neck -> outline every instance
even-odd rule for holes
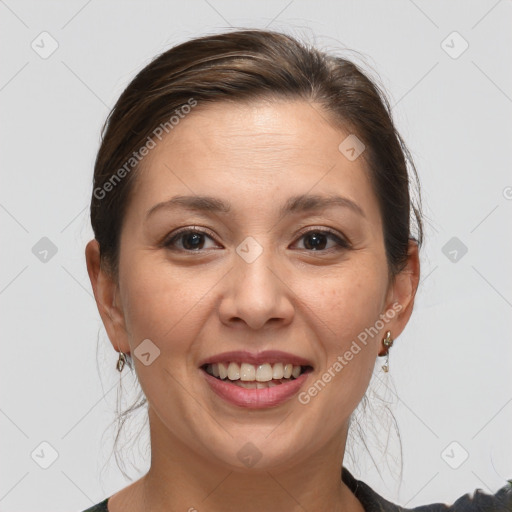
[[[227,510],[243,510],[247,512],[258,512],[320,510],[352,512],[362,512],[362,506],[341,479],[341,471],[348,426],[339,438],[325,446],[306,462],[298,463],[292,467],[265,469],[252,468],[250,472],[239,472],[216,462],[212,463],[171,436],[150,409],[150,420],[152,453],[151,466],[147,474],[136,483],[139,488],[136,494],[141,506],[134,506],[134,510],[158,512],[168,510],[221,512]]]

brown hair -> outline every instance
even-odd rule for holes
[[[102,266],[118,278],[119,242],[124,218],[140,167],[144,164],[142,148],[155,138],[163,126],[167,133],[173,126],[172,119],[180,117],[194,106],[223,101],[249,101],[255,99],[300,99],[321,105],[324,113],[333,124],[357,136],[367,146],[363,154],[381,211],[386,254],[391,278],[402,269],[407,259],[409,239],[415,239],[421,246],[423,235],[418,189],[418,205],[414,204],[410,194],[411,178],[418,182],[417,173],[408,150],[393,123],[389,102],[379,87],[351,61],[322,52],[281,33],[264,30],[240,30],[193,39],[165,51],[142,69],[123,92],[108,117],[102,131],[102,140],[95,163],[93,191],[90,210],[92,227],[100,246]],[[135,404],[119,415],[116,442],[127,415],[144,405],[146,401],[141,391]],[[368,401],[365,395],[361,403],[366,407]]]

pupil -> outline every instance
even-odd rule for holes
[[[324,235],[320,233],[314,233],[307,236],[305,240],[315,240],[317,241],[312,244],[305,243],[306,247],[307,248],[311,248],[315,250],[321,249],[324,248],[325,244],[325,235]],[[324,238],[324,242],[323,244],[321,239],[319,242],[319,238]],[[308,245],[312,247],[307,247]]]
[[[191,233],[187,235],[186,235],[184,239],[184,244],[183,244],[186,249],[194,249],[201,248],[201,239],[202,235],[197,233]],[[199,242],[199,246],[196,244],[195,246],[193,242],[190,247],[188,243],[194,236],[195,238],[195,242]]]

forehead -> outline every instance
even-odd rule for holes
[[[350,131],[335,126],[320,105],[302,101],[267,101],[259,100],[246,103],[224,102],[198,106],[166,135],[145,159],[137,180],[133,201],[147,210],[154,204],[167,199],[176,193],[220,195],[232,202],[239,198],[243,208],[245,199],[261,198],[276,206],[287,196],[311,192],[316,194],[340,192],[357,202],[375,203],[363,156],[351,161],[340,152],[339,145],[350,135]],[[367,208],[373,208],[376,204],[367,204]]]
[[[151,156],[153,160],[168,157],[170,152],[165,149],[172,145],[172,155],[194,168],[199,161],[204,164],[203,159],[215,158],[215,164],[222,163],[231,168],[263,169],[270,167],[272,171],[278,170],[278,164],[286,163],[290,165],[298,164],[298,157],[306,158],[306,162],[314,162],[318,165],[327,165],[339,156],[338,146],[342,139],[343,133],[340,129],[336,129],[329,123],[327,114],[317,105],[303,101],[280,101],[260,100],[249,102],[225,102],[196,107],[194,111],[175,128]]]

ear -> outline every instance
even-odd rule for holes
[[[395,339],[401,334],[408,322],[412,313],[415,297],[419,282],[420,271],[419,250],[417,242],[413,240],[409,240],[407,261],[405,267],[399,274],[395,275],[389,290],[386,302],[386,311],[395,311],[396,314],[386,327],[386,330],[390,330],[392,338]]]
[[[110,274],[101,266],[100,253],[100,247],[97,240],[93,239],[86,246],[85,253],[87,268],[99,313],[113,347],[117,351],[121,351],[128,355],[130,350],[123,311],[119,304],[119,289],[118,284]]]

